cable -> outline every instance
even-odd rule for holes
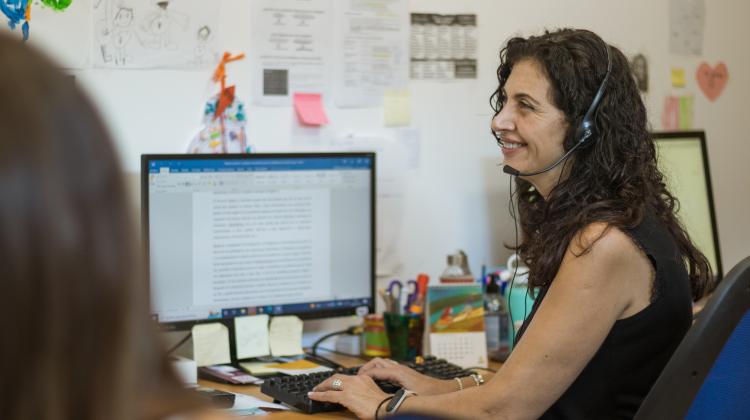
[[[328,352],[344,356],[355,358],[362,358],[362,356],[360,355],[351,354],[332,349],[321,347],[319,347],[318,350],[322,350]]]
[[[318,363],[335,369],[342,368],[343,366],[336,362],[331,359],[315,354],[310,353],[312,352],[305,352],[305,358],[310,359]]]
[[[311,347],[311,353],[313,356],[317,356],[317,348],[321,342],[331,337],[343,334],[347,334],[348,330],[339,330],[341,331],[336,331],[325,335],[315,341]]]
[[[519,262],[518,260],[521,256],[517,256],[516,262],[510,284],[508,295],[508,309],[510,320],[511,330],[513,337],[513,345],[516,341],[516,335],[515,324],[512,313],[512,307],[511,300],[513,288],[517,273]],[[513,182],[514,176],[509,176],[509,212],[514,222],[515,240],[515,247],[514,252],[518,255],[518,230],[516,214],[513,202]]]
[[[175,345],[169,349],[167,350],[166,355],[169,355],[175,351],[192,337],[192,332],[189,332],[186,336]]]
[[[317,346],[325,340],[329,338],[334,336],[343,334],[356,335],[360,335],[362,332],[362,326],[353,326],[343,330],[337,331],[327,334],[316,340],[311,347],[311,352],[313,356],[317,356]]]
[[[315,341],[311,347],[311,351],[305,354],[311,357],[311,358],[321,360],[333,367],[342,367],[342,365],[328,358],[321,356],[317,354],[317,349],[320,344],[327,339],[331,337],[344,334],[355,335],[360,335],[364,329],[358,325],[356,326],[352,326],[344,330],[336,331],[325,335]]]

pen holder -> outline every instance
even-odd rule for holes
[[[385,328],[390,348],[390,358],[399,361],[412,361],[418,356],[422,356],[422,344],[424,328],[424,318],[419,314],[405,314],[389,313],[384,313]]]
[[[371,357],[388,357],[390,354],[388,339],[385,330],[384,319],[382,315],[378,314],[370,314],[364,317],[364,355]]]

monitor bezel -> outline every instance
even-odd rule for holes
[[[654,143],[658,140],[686,140],[693,139],[699,141],[701,149],[701,156],[705,176],[704,177],[708,198],[710,219],[715,252],[716,252],[716,265],[714,275],[715,282],[719,282],[723,277],[723,269],[721,251],[719,243],[719,237],[712,184],[711,179],[711,172],[710,170],[705,131],[659,131],[651,133]]]
[[[272,153],[228,154],[141,154],[141,239],[146,280],[148,286],[149,308],[151,304],[150,286],[151,282],[149,232],[149,213],[148,174],[149,162],[156,160],[192,160],[261,159],[326,158],[371,158],[372,166],[370,172],[370,210],[371,214],[370,233],[370,293],[368,305],[360,305],[356,307],[323,309],[296,313],[290,312],[282,315],[298,315],[302,320],[330,318],[353,315],[357,314],[357,308],[367,306],[369,314],[374,314],[376,279],[376,152],[363,152],[276,152]],[[191,329],[196,324],[216,322],[220,322],[230,325],[234,317],[203,319],[164,322],[157,320],[159,328],[164,331],[183,331]]]

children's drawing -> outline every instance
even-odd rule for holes
[[[205,25],[197,29],[196,38],[197,43],[194,49],[194,56],[192,61],[196,64],[201,65],[209,64],[213,62],[215,58],[211,48],[211,43],[213,35],[213,32],[209,26]]]
[[[54,10],[61,11],[66,9],[71,5],[72,1],[73,0],[41,0],[42,4]]]
[[[190,19],[185,13],[169,9],[170,1],[158,0],[154,0],[152,5],[157,6],[146,17],[143,27],[144,32],[147,36],[145,46],[154,49],[159,49],[176,50],[178,47],[173,38],[172,32],[179,34],[179,32],[187,30]]]
[[[101,46],[102,59],[106,62],[112,62],[118,66],[125,66],[128,61],[128,45],[136,35],[132,25],[134,16],[132,8],[126,7],[119,7],[116,11],[112,21],[112,26],[108,29],[108,43]]]
[[[30,10],[30,0],[0,0],[0,10],[5,15],[8,20],[8,24],[11,30],[15,30],[19,23],[24,22],[21,24],[21,28],[23,35],[23,39],[27,40],[29,36],[29,26],[30,14],[28,13]]]
[[[219,6],[217,2],[201,0],[95,0],[93,4],[94,14],[94,63],[97,67],[120,68],[195,68],[213,65],[217,59],[215,44],[215,29],[218,25]]]
[[[8,24],[11,30],[15,30],[18,25],[21,24],[21,30],[24,42],[29,39],[32,0],[0,0],[0,11],[8,20]],[[66,10],[71,4],[73,0],[41,0],[41,6],[58,12]]]

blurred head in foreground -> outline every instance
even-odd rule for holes
[[[184,409],[182,393],[165,360],[148,316],[146,289],[135,248],[135,234],[120,168],[108,133],[93,106],[70,77],[55,69],[54,64],[28,46],[0,34],[0,152],[0,263],[3,272],[0,278],[0,330],[4,339],[0,351],[0,410],[3,419],[155,419]]]

